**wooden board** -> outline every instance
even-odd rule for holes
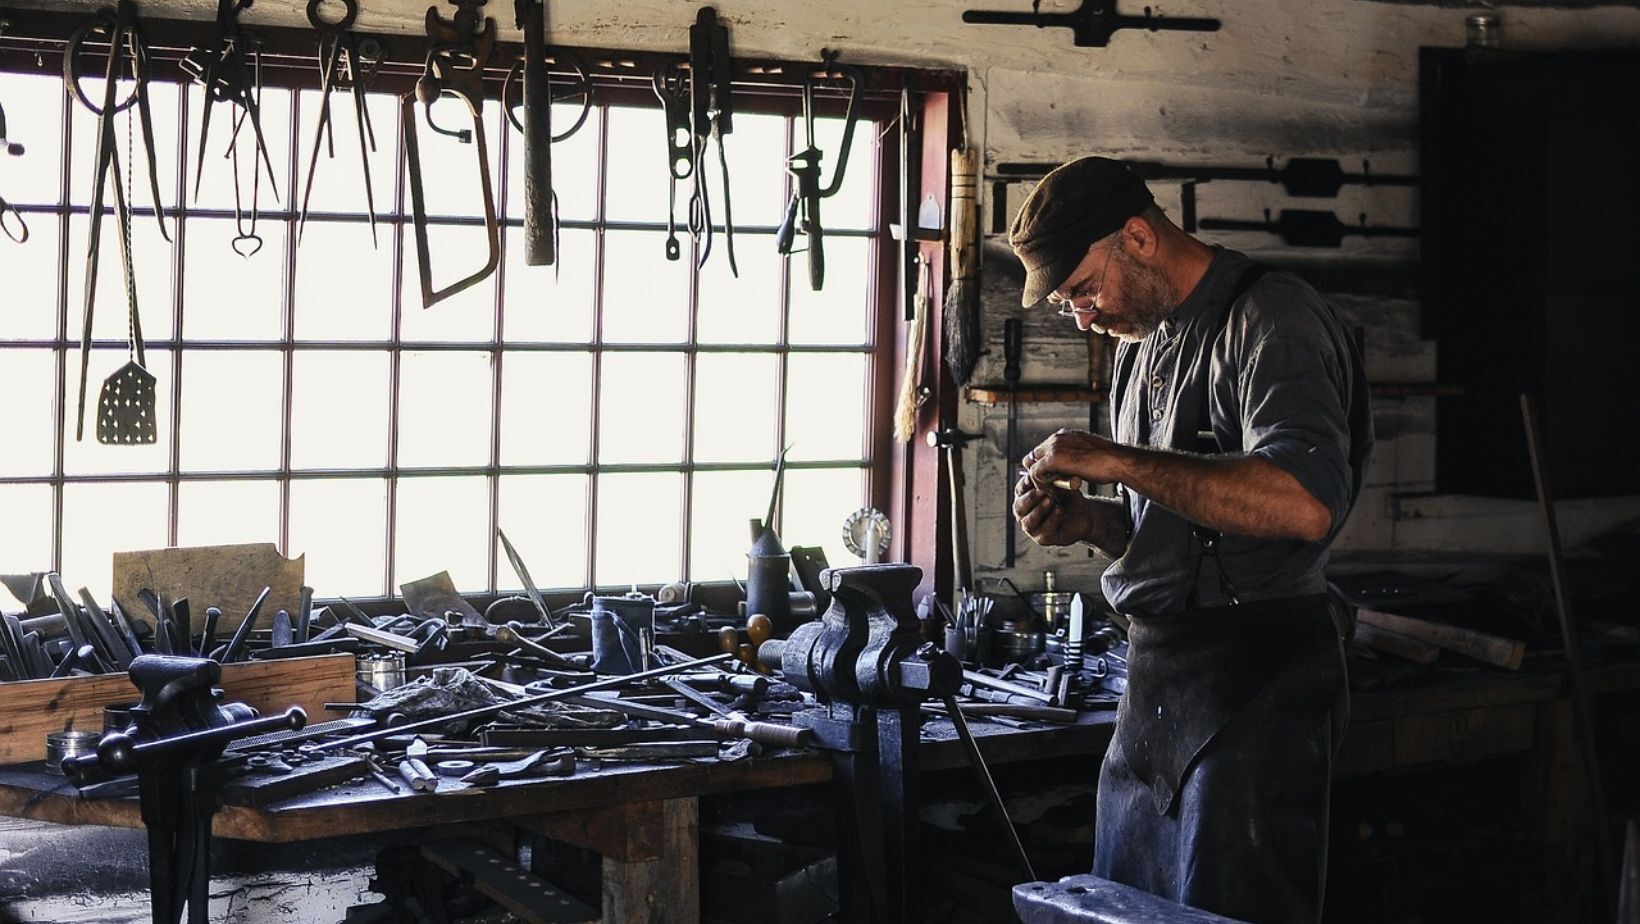
[[[264,586],[272,588],[259,620],[264,628],[271,625],[273,614],[283,608],[296,620],[304,578],[305,555],[290,560],[280,555],[272,542],[251,544],[143,550],[113,553],[113,595],[129,617],[153,624],[152,612],[139,601],[138,592],[147,587],[171,600],[188,597],[194,626],[201,626],[207,606],[219,606],[222,612],[217,635],[224,642],[240,624]]]
[[[1451,625],[1361,608],[1357,613],[1357,622],[1415,639],[1497,666],[1518,671],[1524,658],[1525,642]]]
[[[1374,650],[1399,657],[1417,664],[1433,664],[1438,658],[1440,649],[1432,644],[1378,627],[1368,622],[1357,622],[1354,639]]]
[[[101,731],[104,706],[137,701],[141,697],[125,673],[17,682],[0,685],[6,708],[0,711],[0,765],[44,759],[46,733],[69,729]],[[235,663],[224,666],[221,686],[229,700],[245,701],[266,715],[297,705],[307,711],[311,721],[323,720],[327,702],[352,702],[355,698],[355,658],[351,655],[343,654],[273,661]]]

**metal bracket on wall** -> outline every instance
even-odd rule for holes
[[[1196,186],[1214,180],[1262,182],[1281,185],[1288,196],[1311,198],[1336,198],[1344,185],[1418,187],[1420,177],[1403,174],[1373,174],[1370,161],[1362,159],[1360,173],[1347,172],[1339,159],[1294,157],[1278,168],[1275,157],[1268,157],[1262,167],[1169,164],[1147,161],[1129,160],[1124,162],[1144,180],[1183,180],[1181,191],[1181,227],[1188,232],[1196,231]],[[1006,203],[1008,184],[1039,180],[1059,164],[1032,162],[1004,162],[995,165],[989,177],[993,185],[993,203]],[[1005,233],[1008,209],[993,208],[993,234]]]
[[[965,10],[962,17],[965,23],[976,24],[1030,25],[1040,28],[1071,28],[1076,47],[1106,47],[1115,32],[1122,29],[1216,32],[1222,27],[1219,19],[1200,17],[1165,17],[1154,15],[1147,6],[1142,16],[1121,15],[1116,12],[1116,0],[1083,0],[1077,9],[1068,12],[1040,13],[1041,0],[1033,0],[1031,13],[1005,11]]]
[[[1278,217],[1272,220],[1270,209],[1265,209],[1263,221],[1204,218],[1199,222],[1202,229],[1212,231],[1262,231],[1280,236],[1285,244],[1292,246],[1338,248],[1345,236],[1415,238],[1419,236],[1418,228],[1384,227],[1367,226],[1365,213],[1360,213],[1357,226],[1346,225],[1331,211],[1282,209]]]

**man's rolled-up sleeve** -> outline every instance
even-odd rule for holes
[[[1350,392],[1349,367],[1342,362],[1336,344],[1319,327],[1282,331],[1272,330],[1254,344],[1238,379],[1244,453],[1267,460],[1293,476],[1311,495],[1331,512],[1333,533],[1340,528],[1353,502],[1352,475],[1349,459],[1351,440],[1347,407]]]

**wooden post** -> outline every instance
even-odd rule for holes
[[[641,922],[645,924],[698,924],[700,917],[698,834],[698,798],[665,799],[661,804],[661,837],[659,855],[656,859],[628,861],[606,855],[603,860],[602,913],[605,922]]]

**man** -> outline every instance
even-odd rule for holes
[[[1090,544],[1114,559],[1101,580],[1110,605],[1130,620],[1129,684],[1098,784],[1094,873],[1215,913],[1256,922],[1318,921],[1324,880],[1330,765],[1348,709],[1340,641],[1327,604],[1322,568],[1331,542],[1359,494],[1372,443],[1367,387],[1357,351],[1332,310],[1307,283],[1186,235],[1162,214],[1144,183],[1118,161],[1088,156],[1052,171],[1023,204],[1009,238],[1026,269],[1024,306],[1046,299],[1078,325],[1119,339],[1110,407],[1114,440],[1083,431],[1062,430],[1026,455],[1013,510],[1024,532],[1041,545]],[[1071,479],[1116,486],[1117,497],[1088,497],[1053,485]]]

